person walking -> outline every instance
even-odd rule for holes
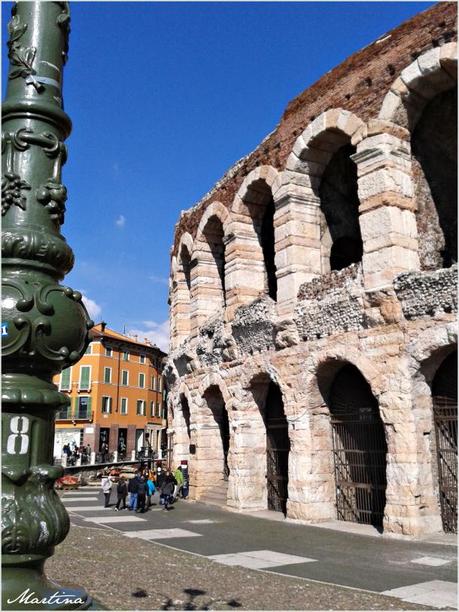
[[[166,472],[162,486],[161,492],[162,492],[164,500],[164,509],[168,510],[170,505],[173,503],[173,494],[177,483],[174,477],[168,469]]]
[[[138,486],[140,478],[139,472],[136,472],[135,476],[129,480],[128,491],[130,495],[129,506],[129,510],[133,511],[137,511],[138,501]]]
[[[147,508],[149,508],[152,504],[152,496],[154,495],[156,488],[154,483],[153,480],[152,474],[150,473],[147,480]]]
[[[147,481],[144,475],[140,473],[139,480],[137,486],[137,507],[136,512],[145,513],[145,506],[148,487],[147,485]]]
[[[184,478],[181,470],[181,466],[178,466],[176,470],[174,471],[173,475],[177,483],[176,488],[174,492],[174,498],[178,498],[182,496],[182,491],[184,482]]]
[[[180,467],[183,477],[184,481],[182,487],[182,497],[183,499],[187,499],[189,492],[189,477],[188,468],[187,464],[183,465],[183,463]]]
[[[101,484],[105,499],[104,508],[108,508],[110,504],[110,497],[112,486],[112,480],[110,476],[109,472],[105,472],[102,478],[102,480]]]
[[[164,483],[165,477],[165,472],[159,467],[158,466],[157,471],[156,486],[160,493],[160,505],[164,505],[164,496],[162,491],[162,487]]]
[[[118,497],[115,509],[115,511],[123,510],[127,508],[126,501],[128,490],[126,480],[124,476],[120,476],[120,478],[117,487],[117,495]],[[120,508],[121,501],[124,507]]]

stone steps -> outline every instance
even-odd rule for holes
[[[218,486],[212,489],[210,489],[204,492],[197,501],[208,504],[222,506],[227,506],[227,487]]]

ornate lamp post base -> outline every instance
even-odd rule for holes
[[[67,52],[70,16],[67,2],[26,2],[14,5],[8,29],[10,36],[8,43],[10,66],[6,99],[3,105],[2,158],[2,337],[3,361],[2,384],[2,609],[22,610],[89,609],[92,600],[84,591],[60,588],[47,579],[43,570],[45,561],[69,532],[69,517],[54,488],[54,481],[64,473],[61,467],[52,465],[55,413],[68,405],[68,398],[59,392],[52,382],[53,376],[77,362],[86,350],[92,325],[78,292],[58,284],[73,265],[73,253],[60,232],[65,213],[66,189],[61,182],[61,170],[67,155],[64,140],[70,134],[71,122],[62,107],[62,76]]]
[[[82,610],[95,609],[92,600],[84,590],[80,589],[64,588],[46,579],[43,569],[45,560],[25,561],[20,565],[15,558],[13,566],[9,567],[4,558],[2,573],[2,610]]]

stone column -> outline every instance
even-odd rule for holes
[[[288,316],[292,314],[295,306],[298,290],[301,284],[321,274],[320,216],[320,200],[313,192],[312,188],[307,185],[309,178],[296,172],[287,171],[282,174],[281,182],[277,181],[273,187],[273,195],[276,207],[276,211],[274,217],[276,262],[278,289],[278,316]]]
[[[191,308],[190,312],[191,318],[191,337],[195,337],[198,333],[199,329],[211,315],[217,311],[222,309],[223,301],[221,283],[215,260],[210,252],[201,250],[195,253],[191,265]]]
[[[374,290],[391,285],[395,276],[402,272],[419,269],[417,230],[415,214],[416,206],[411,170],[411,155],[408,131],[392,123],[380,120],[373,120],[365,127],[357,146],[357,152],[352,157],[358,167],[358,180],[360,223],[363,245],[363,265],[365,290]]]
[[[233,225],[234,232],[226,237],[225,261],[226,293],[226,312],[227,320],[233,319],[236,309],[240,306],[251,302],[265,292],[265,268],[260,245],[254,230],[247,227],[247,223],[235,221]]]

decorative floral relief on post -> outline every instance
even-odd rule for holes
[[[49,179],[46,183],[36,190],[36,197],[39,202],[44,205],[45,209],[50,213],[50,217],[57,226],[64,224],[65,204],[67,197],[67,191],[65,186],[51,179]]]
[[[21,193],[22,190],[30,190],[31,188],[29,184],[25,181],[21,180],[20,176],[11,172],[7,172],[2,180],[1,191],[2,198],[1,213],[3,217],[12,205],[17,206],[23,210],[26,210],[26,196]]]
[[[36,53],[36,47],[23,47],[17,42],[22,36],[27,29],[27,24],[22,24],[18,15],[14,14],[8,25],[8,29],[10,36],[8,43],[9,52],[8,55],[12,66],[17,66],[17,68],[11,70],[9,74],[9,79],[14,79],[20,77],[24,78],[27,84],[32,84],[38,92],[43,91],[43,86],[32,76],[37,73],[33,68],[33,63]]]

